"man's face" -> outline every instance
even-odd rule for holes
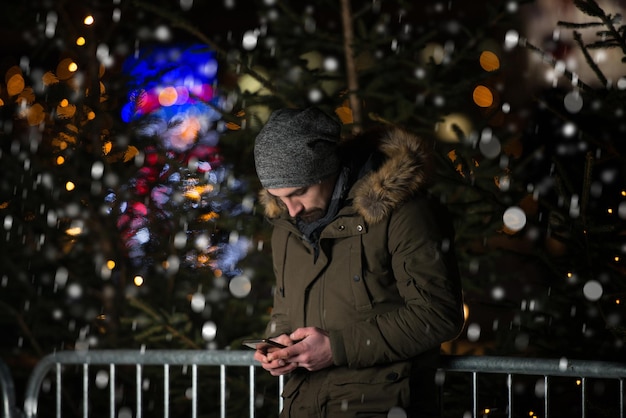
[[[294,218],[298,217],[308,223],[321,219],[325,215],[334,189],[335,176],[318,183],[309,186],[284,188],[271,188],[267,190],[270,194],[280,199],[286,206],[290,216]]]

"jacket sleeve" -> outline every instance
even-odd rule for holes
[[[397,209],[388,220],[388,246],[396,285],[403,302],[401,306],[331,333],[334,364],[357,368],[410,359],[438,347],[444,342],[455,338],[461,331],[463,324],[463,309],[460,280],[453,245],[452,227],[449,218],[441,220],[443,213],[440,209],[435,210],[427,198],[418,198],[408,202]],[[449,231],[445,226],[447,222]]]
[[[283,282],[283,271],[286,245],[287,245],[288,234],[283,229],[274,228],[271,241],[272,247],[272,255],[274,275],[276,280],[274,288],[272,313],[269,321],[266,327],[265,336],[269,338],[284,334],[289,334],[292,332],[287,303],[282,295],[284,283]]]

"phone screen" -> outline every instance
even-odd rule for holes
[[[248,339],[242,341],[242,344],[247,347],[257,350],[258,349],[265,350],[271,347],[283,348],[287,347],[273,340],[267,339]]]

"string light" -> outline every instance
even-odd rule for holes
[[[66,230],[66,234],[70,235],[71,236],[77,236],[81,234],[82,230],[82,228],[76,226]]]
[[[473,99],[474,103],[480,107],[485,107],[483,108],[489,107],[493,104],[494,100],[493,94],[489,88],[483,85],[478,85],[473,92]]]
[[[84,18],[84,24],[88,26],[92,25],[94,22],[94,17],[91,15],[89,15]]]
[[[494,53],[490,51],[483,51],[480,56],[479,61],[482,68],[486,71],[491,72],[496,70],[500,68],[500,62],[498,56]]]
[[[66,190],[69,191],[73,191],[75,188],[75,184],[73,182],[69,181],[68,181],[65,186]]]
[[[139,287],[143,285],[144,281],[143,277],[139,275],[138,275],[134,277],[133,282],[135,285],[135,286]]]
[[[81,36],[76,39],[76,45],[79,46],[84,46],[86,43],[86,39],[83,37]]]

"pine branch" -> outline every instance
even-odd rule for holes
[[[574,5],[585,14],[596,17],[604,17],[604,12],[595,0],[574,0]]]
[[[608,81],[606,77],[590,55],[588,50],[584,44],[581,34],[577,31],[574,31],[574,39],[580,48],[584,56],[587,63],[598,78],[601,82],[603,86],[607,86]]]
[[[170,324],[172,321],[162,317],[162,316],[146,304],[139,300],[131,297],[132,298],[128,298],[130,306],[132,306],[141,310],[153,319],[156,324],[157,324],[172,335],[182,341],[188,348],[195,349],[199,349],[199,346],[186,336],[179,332]],[[156,332],[154,327],[144,332],[145,336],[153,334]]]
[[[615,16],[607,15],[595,0],[574,0],[575,6],[584,13],[588,15],[600,18],[603,24],[608,28],[611,35],[617,42],[620,46],[625,55],[626,53],[626,39],[623,34],[625,30],[623,26],[618,29],[614,25],[622,19],[620,15]]]
[[[568,29],[585,29],[604,26],[601,22],[596,22],[578,23],[562,21],[558,21],[556,26],[562,27]]]
[[[526,41],[523,45],[531,51],[540,54],[542,58],[542,60],[553,67],[557,66],[557,60],[550,54],[548,54],[540,48],[530,42]],[[577,75],[570,71],[564,68],[563,74],[568,80],[572,81],[576,80],[577,85],[581,90],[589,92],[594,90],[591,87],[579,79]]]

